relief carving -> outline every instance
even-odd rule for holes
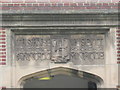
[[[75,64],[82,64],[86,65],[93,64],[97,64],[98,62],[101,64],[105,63],[104,62],[104,35],[100,34],[80,34],[78,35],[16,35],[15,47],[16,51],[16,57],[18,61],[23,61],[28,60],[26,61],[35,60],[39,60],[41,61],[46,60],[50,60],[51,62],[58,63],[63,63],[72,62]]]

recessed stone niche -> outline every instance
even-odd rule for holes
[[[81,30],[51,30],[46,32],[42,30],[37,30],[37,32],[31,32],[33,31],[28,32],[29,30],[25,32],[23,30],[22,34],[21,32],[16,32],[14,37],[15,39],[15,44],[14,42],[15,50],[15,57],[18,62],[26,62],[34,61],[38,62],[39,61],[40,63],[46,61],[50,61],[51,63],[60,64],[72,62],[75,65],[103,65],[105,60],[105,32],[100,31],[96,30],[92,31],[93,30],[85,30],[87,31]]]

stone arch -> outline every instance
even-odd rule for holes
[[[24,82],[26,80],[37,76],[42,77],[46,77],[50,75],[54,76],[57,75],[61,74],[65,75],[74,76],[80,78],[86,79],[92,82],[95,82],[97,86],[97,88],[101,88],[103,84],[104,83],[102,78],[96,75],[82,71],[80,71],[76,69],[69,68],[63,67],[56,67],[58,68],[53,68],[49,69],[34,73],[24,76],[18,81],[18,86],[19,84],[20,88],[23,88]]]

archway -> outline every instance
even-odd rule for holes
[[[73,69],[69,68],[68,68],[58,67],[60,68],[55,68],[42,71],[38,72],[25,76],[20,79],[20,82],[21,88],[99,88],[103,82],[103,81],[100,77],[86,72]],[[40,80],[40,78],[47,77],[48,77],[51,76],[53,77],[49,80]]]

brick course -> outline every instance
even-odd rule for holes
[[[6,30],[2,28],[0,28],[0,65],[6,65]]]
[[[44,2],[57,3],[71,2],[87,2],[98,3],[98,2],[102,3],[106,3],[110,2],[111,3],[115,2],[119,2],[119,0],[1,0],[0,2],[5,3],[35,3]]]
[[[2,10],[35,10],[35,9],[39,10],[40,6],[41,7],[45,8],[43,9],[47,8],[47,10],[51,10],[51,8],[54,9],[56,9],[56,8],[62,10],[61,9],[65,10],[63,9],[74,9],[74,10],[78,9],[76,10],[81,9],[94,9],[92,10],[97,9],[116,9],[120,8],[120,5],[119,7],[118,3],[69,3],[65,2],[67,3],[23,3],[25,4],[19,3],[12,3],[14,4],[8,3],[6,4],[2,3]],[[57,8],[58,7],[62,7],[61,8]],[[57,7],[55,8],[53,7]]]
[[[120,64],[120,28],[118,28],[117,33],[117,51],[118,49],[117,54],[117,61],[118,59],[117,63]]]

